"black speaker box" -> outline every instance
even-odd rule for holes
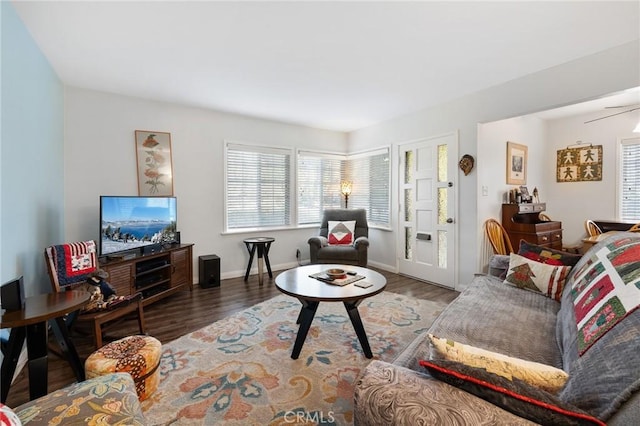
[[[24,293],[23,276],[15,279],[4,284],[0,287],[0,295],[2,308],[8,311],[22,310],[24,306]]]
[[[202,288],[219,287],[220,285],[220,258],[216,255],[199,256],[199,283]]]

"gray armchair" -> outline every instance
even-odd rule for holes
[[[366,211],[363,209],[334,209],[330,210],[325,210],[320,228],[319,236],[311,237],[308,241],[310,248],[310,262],[316,264],[316,263],[323,264],[333,263],[355,265],[365,267],[367,264],[367,253],[369,244],[368,235],[368,226],[366,216]],[[329,245],[328,238],[328,221],[351,221],[355,219],[354,239],[353,243],[348,245]]]

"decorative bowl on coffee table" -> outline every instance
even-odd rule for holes
[[[325,272],[329,278],[334,279],[341,279],[346,277],[346,272],[344,269],[334,268],[330,268],[332,269],[327,269]]]

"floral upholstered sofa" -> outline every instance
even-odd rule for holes
[[[571,258],[568,254],[521,243],[519,252],[507,257],[505,279],[480,274],[443,312],[426,333],[416,338],[393,363],[372,361],[357,380],[354,396],[355,425],[446,424],[466,425],[593,424],[625,425],[638,424],[640,417],[640,296],[640,235],[633,233],[619,233],[595,245],[579,259]]]
[[[123,425],[142,426],[147,424],[143,415],[132,376],[128,373],[113,373],[76,383],[12,409],[23,425],[73,425],[77,424],[110,425]]]

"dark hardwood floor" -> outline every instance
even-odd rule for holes
[[[147,333],[165,343],[253,305],[278,295],[282,294],[267,276],[263,285],[259,287],[257,276],[253,274],[246,283],[242,277],[222,280],[221,287],[205,288],[195,285],[192,292],[183,291],[144,308]],[[458,296],[458,292],[407,277],[379,270],[387,279],[386,290],[418,298],[449,303]],[[59,389],[76,381],[70,366],[62,359],[50,352],[49,360],[48,385],[49,392]],[[11,387],[7,401],[8,406],[15,407],[28,401],[28,385],[27,368],[25,367]],[[81,359],[86,359],[93,351],[91,339],[74,332],[72,336]],[[136,320],[123,322],[116,335],[109,335],[110,340],[138,333]],[[50,345],[54,350],[56,345],[52,339]],[[274,270],[274,279],[279,272]]]

